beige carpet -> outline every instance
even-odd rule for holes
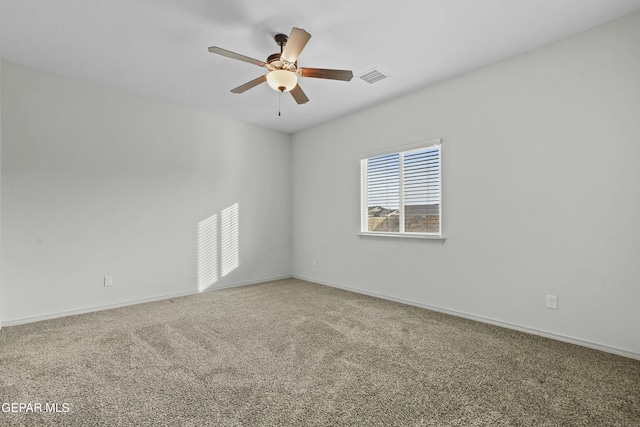
[[[626,358],[366,296],[290,279],[42,322],[3,328],[0,338],[0,425],[63,425],[328,426],[640,426],[640,362]],[[31,404],[34,412],[12,412],[12,404]],[[45,405],[60,412],[44,412]],[[44,411],[35,411],[38,402]]]

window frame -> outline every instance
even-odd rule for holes
[[[360,210],[361,214],[360,229],[359,235],[364,236],[421,239],[426,239],[444,241],[443,233],[442,208],[442,139],[432,139],[413,144],[365,154],[361,156],[360,160],[361,178],[361,203]],[[436,146],[438,150],[438,163],[439,179],[438,198],[439,232],[410,232],[404,231],[405,224],[404,189],[404,156],[409,153],[425,150]],[[400,231],[368,231],[368,160],[377,157],[392,154],[399,154],[399,164],[398,168],[399,178],[399,229]]]

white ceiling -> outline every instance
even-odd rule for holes
[[[640,9],[640,0],[326,0],[318,1],[286,0],[0,0],[0,57],[12,61],[148,97],[289,133],[301,130],[555,41]],[[214,45],[261,60],[280,50],[272,38],[278,32],[288,34],[293,26],[307,30],[313,36],[298,59],[301,67],[352,69],[355,76],[351,82],[303,78],[300,83],[311,102],[298,106],[288,93],[282,96],[282,117],[277,117],[279,94],[263,84],[242,94],[231,94],[230,89],[266,73],[264,68],[209,53],[206,48]],[[373,85],[356,77],[374,68],[385,72],[391,76]]]

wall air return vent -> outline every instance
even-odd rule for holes
[[[362,74],[358,77],[360,78],[366,82],[370,84],[372,84],[382,80],[390,76],[379,69],[375,68]]]

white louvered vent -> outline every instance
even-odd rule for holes
[[[373,84],[390,76],[379,69],[375,68],[362,74],[359,77],[366,82],[370,84]]]

